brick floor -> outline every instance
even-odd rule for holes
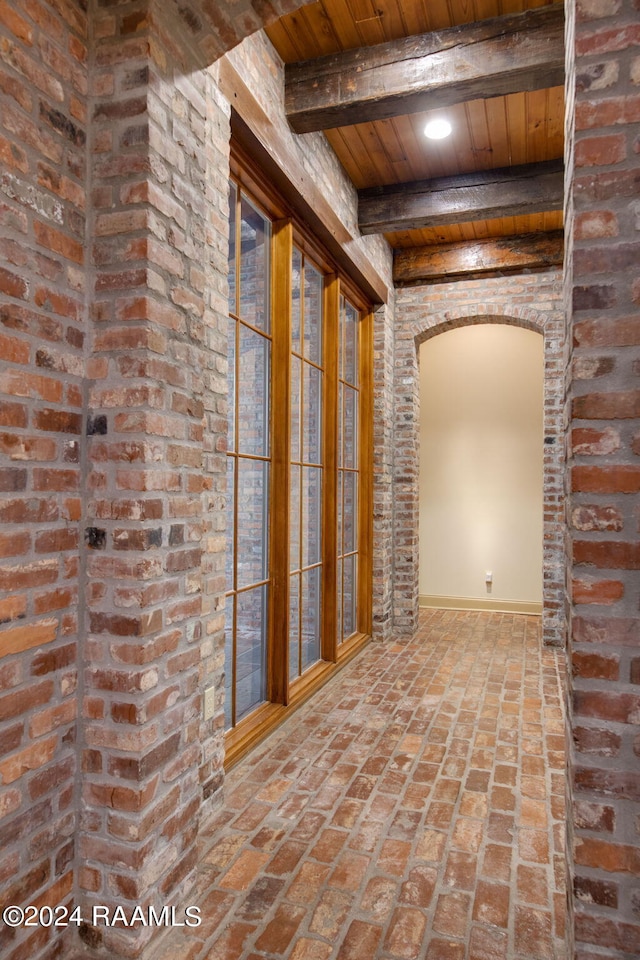
[[[374,643],[227,776],[225,807],[207,829],[214,841],[200,864],[198,897],[204,923],[198,929],[174,931],[158,952],[158,960],[258,960],[271,957],[304,960],[564,960],[564,743],[561,652],[541,648],[538,618],[477,612],[424,611],[418,636],[410,642]]]

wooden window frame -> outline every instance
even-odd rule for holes
[[[231,176],[240,190],[271,219],[271,411],[290,410],[292,251],[296,245],[324,275],[323,369],[323,418],[322,567],[323,589],[320,644],[321,659],[292,681],[288,679],[289,617],[289,526],[291,429],[291,416],[275,429],[273,412],[270,425],[271,479],[269,561],[270,597],[267,649],[267,700],[225,733],[225,768],[230,767],[327,681],[370,640],[372,625],[373,458],[373,313],[369,302],[335,263],[256,168],[248,154],[234,144],[231,155]],[[358,528],[357,617],[356,631],[347,641],[337,643],[337,542],[338,332],[341,294],[359,311],[359,359],[360,403]]]

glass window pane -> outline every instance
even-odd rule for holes
[[[268,579],[268,494],[269,464],[259,461],[238,459],[237,497],[237,589]]]
[[[290,566],[291,571],[299,569],[301,560],[300,555],[300,535],[301,513],[300,490],[300,466],[292,466],[290,474]]]
[[[292,306],[291,329],[291,350],[297,353],[301,353],[301,344],[300,340],[301,336],[301,295],[302,253],[295,247],[293,251],[292,268]]]
[[[343,376],[345,380],[352,384],[357,386],[358,382],[358,351],[357,347],[358,327],[358,314],[353,306],[345,301],[344,346],[344,357]]]
[[[300,675],[299,650],[300,632],[300,574],[295,574],[290,577],[289,636],[289,680],[294,679]]]
[[[235,531],[234,523],[235,511],[235,496],[234,485],[235,461],[233,457],[227,457],[227,480],[226,503],[226,554],[225,558],[227,590],[234,590],[235,543],[234,537]]]
[[[236,374],[236,336],[237,324],[233,319],[229,318],[228,323],[228,397],[227,401],[228,423],[227,450],[231,451],[235,451],[236,438],[235,434]]]
[[[241,453],[260,456],[269,456],[269,387],[270,341],[261,335],[240,324],[238,401],[238,451]]]
[[[234,182],[230,180],[229,195],[229,245],[228,268],[228,307],[229,313],[236,314],[236,217],[237,189]]]
[[[342,615],[343,605],[343,563],[342,559],[338,559],[337,564],[337,607],[338,643],[342,642],[344,638],[343,631]]]
[[[302,467],[302,496],[303,530],[302,557],[303,567],[320,562],[321,558],[321,507],[322,485],[322,468]]]
[[[358,467],[357,460],[357,417],[358,395],[354,389],[344,385],[343,392],[343,416],[344,420],[343,427],[343,466],[354,469]]]
[[[267,589],[266,585],[237,595],[236,640],[236,722],[266,699],[266,650],[267,628]]]
[[[344,413],[344,385],[339,382],[338,399],[338,431],[337,452],[338,467],[344,467],[344,458],[343,441],[344,431],[343,427]]]
[[[346,639],[354,633],[356,629],[356,577],[357,555],[353,555],[343,559],[343,595],[342,599],[343,615],[343,638]]]
[[[309,364],[305,363],[303,372],[304,380],[303,402],[304,406],[303,437],[303,461],[310,463],[322,463],[322,372]]]
[[[343,540],[343,485],[344,471],[339,470],[337,480],[337,502],[336,506],[337,524],[337,538],[338,556],[344,555]],[[341,590],[340,583],[338,583],[338,592]]]
[[[320,622],[321,600],[321,567],[316,567],[303,573],[301,586],[302,600],[301,639],[302,669],[304,670],[320,659]]]
[[[346,471],[343,475],[343,494],[344,498],[343,503],[343,553],[349,553],[355,551],[357,546],[356,541],[357,519],[357,474]]]
[[[318,365],[322,365],[322,328],[323,306],[323,276],[307,262],[305,266],[305,292],[304,327],[304,356]]]
[[[235,601],[233,597],[227,597],[225,611],[225,726],[226,730],[233,725],[232,712],[233,663],[233,633],[234,607]]]
[[[300,461],[301,451],[300,437],[301,417],[301,372],[302,361],[293,355],[291,358],[291,452],[290,457],[292,462]]]
[[[269,301],[269,243],[270,225],[266,217],[254,208],[244,196],[241,200],[240,300],[239,314],[242,319],[254,326],[268,332],[270,320]]]

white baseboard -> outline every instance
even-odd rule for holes
[[[498,598],[467,598],[424,595],[419,595],[419,606],[426,608],[438,608],[456,610],[469,610],[503,612],[541,616],[543,609],[542,602],[515,601],[511,600],[502,600]]]

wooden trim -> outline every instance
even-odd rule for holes
[[[337,662],[337,599],[336,595],[337,561],[337,490],[338,388],[338,369],[340,282],[336,274],[325,278],[324,375],[325,381],[324,436],[324,506],[323,549],[322,553],[324,577],[323,602],[324,610],[322,640],[322,656],[325,661]]]
[[[265,179],[253,156],[236,140],[232,138],[230,153],[230,169],[231,177],[272,220],[282,220],[287,218],[289,212],[280,195],[269,181]]]
[[[563,262],[564,238],[563,230],[543,233],[493,238],[470,242],[459,242],[434,246],[425,246],[395,250],[393,275],[395,283],[440,282],[444,279],[458,280],[463,277],[476,277],[490,272],[509,273],[560,266]]]
[[[286,718],[287,709],[283,704],[264,703],[245,717],[233,728],[226,731],[224,740],[225,750],[224,767],[228,769]]]
[[[277,429],[272,429],[272,445],[270,570],[272,579],[271,626],[269,641],[269,699],[274,702],[286,704],[288,700],[289,569],[289,544],[290,524],[289,511],[290,489],[290,409],[291,397],[290,374],[291,302],[293,234],[291,220],[272,223],[272,368],[271,372],[272,422],[277,418]]]
[[[542,602],[503,600],[496,598],[467,598],[425,595],[419,595],[419,604],[420,608],[436,608],[458,610],[469,610],[502,612],[541,616],[543,611],[543,606]]]
[[[312,667],[292,684],[292,693],[288,705],[264,703],[246,717],[233,729],[225,732],[225,750],[224,769],[229,770],[249,751],[287,719],[305,702],[355,657],[372,640],[368,635],[356,634],[342,645],[336,663],[320,662]]]
[[[341,644],[338,655],[337,662],[340,667],[344,666],[360,652],[371,640],[370,636],[360,632],[356,632]]]

